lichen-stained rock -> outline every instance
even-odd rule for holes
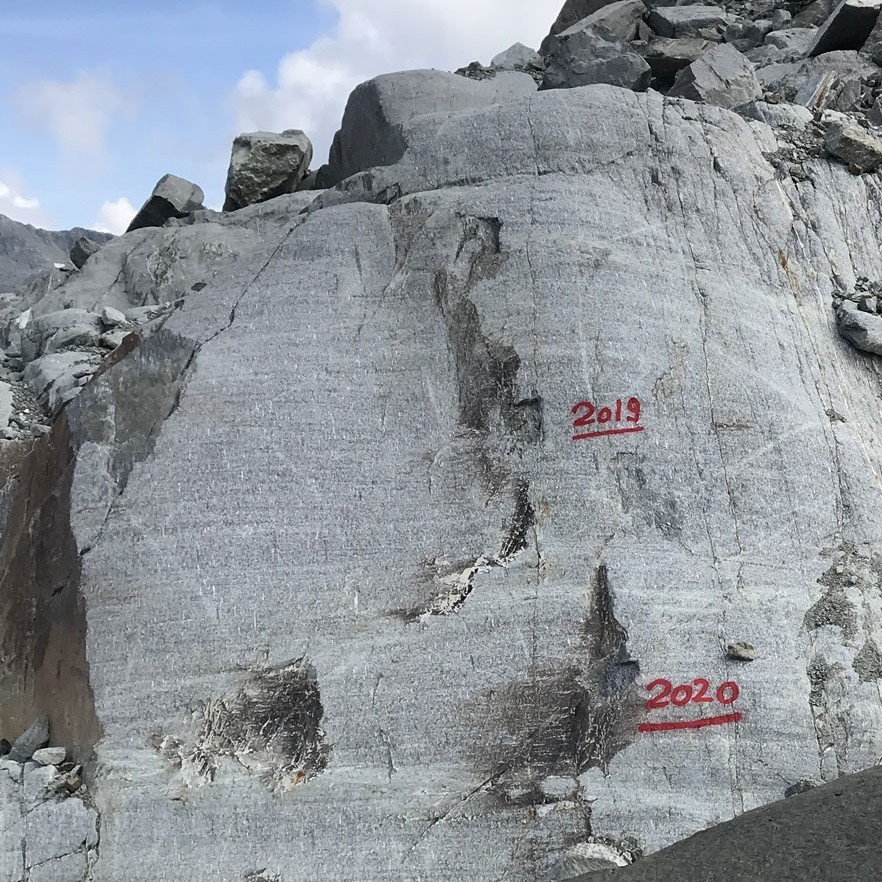
[[[882,275],[876,231],[882,223],[874,180],[808,157],[811,187],[778,177],[747,122],[722,108],[590,85],[402,122],[403,151],[395,165],[370,169],[321,196],[296,225],[270,226],[171,316],[161,330],[87,386],[47,439],[71,457],[70,494],[41,495],[80,565],[87,664],[99,728],[92,796],[103,820],[94,882],[165,878],[171,853],[181,878],[274,874],[288,882],[420,877],[437,882],[550,879],[575,848],[590,845],[614,858],[652,852],[714,823],[777,799],[792,786],[872,765],[882,753],[882,715],[871,647],[882,645],[879,524],[882,439],[874,361],[837,338],[829,291]],[[726,647],[741,641],[758,648],[750,664],[727,660]],[[262,724],[282,717],[280,751],[260,740]],[[87,496],[91,470],[107,479],[102,492]],[[200,745],[208,776],[190,759]]]
[[[671,97],[681,97],[729,108],[733,108],[739,105],[762,97],[762,88],[756,76],[752,63],[742,54],[728,44],[722,44],[703,54],[700,58],[678,73],[672,87],[667,94]]]
[[[627,45],[601,26],[593,26],[588,18],[550,39],[546,57],[546,68],[541,88],[546,89],[572,88],[596,84],[608,84],[643,92],[649,86],[651,71],[647,62],[636,51],[631,51]]]
[[[240,134],[234,141],[225,189],[224,211],[232,211],[293,192],[306,174],[313,155],[312,145],[305,133],[299,130],[287,130],[281,133],[253,132]]]

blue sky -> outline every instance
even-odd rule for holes
[[[417,67],[453,68],[477,59],[484,62],[517,40],[536,47],[552,22],[563,0],[270,0],[199,2],[153,0],[149,3],[41,0],[0,13],[0,127],[0,212],[15,219],[54,229],[80,225],[119,230],[166,171],[195,181],[205,190],[207,206],[220,207],[232,138],[241,130],[303,128],[316,144],[314,167],[323,162],[349,92],[358,82],[382,72]]]

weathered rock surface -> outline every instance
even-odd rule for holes
[[[683,5],[681,6],[657,7],[651,10],[647,17],[647,23],[655,33],[662,37],[677,38],[704,36],[706,31],[718,31],[721,37],[724,31],[736,21],[735,17],[718,6],[702,5]]]
[[[646,60],[607,30],[592,25],[589,18],[551,38],[546,57],[546,68],[541,89],[571,88],[595,84],[609,84],[636,91],[643,91],[648,88],[651,77],[651,69]]]
[[[825,138],[825,147],[829,153],[849,165],[852,170],[858,173],[872,171],[882,165],[882,140],[871,135],[858,126],[835,122],[828,127]]]
[[[728,108],[732,108],[763,96],[763,92],[750,61],[728,44],[721,44],[703,54],[699,59],[680,71],[668,93],[669,97],[680,97]]]
[[[618,0],[610,3],[578,22],[573,28],[583,29],[600,27],[611,34],[619,40],[628,41],[636,39],[638,34],[638,24],[642,22],[647,10],[643,0]],[[549,47],[548,52],[552,51],[551,47],[557,44],[553,42]],[[573,30],[569,28],[565,33]]]
[[[157,183],[148,199],[130,223],[127,232],[138,230],[147,227],[159,227],[172,218],[179,218],[203,208],[204,193],[198,185],[172,174],[166,174]]]
[[[233,141],[232,154],[225,189],[224,211],[232,211],[295,191],[307,172],[313,155],[312,145],[305,133],[299,130],[287,130],[281,133],[255,132],[241,134]]]

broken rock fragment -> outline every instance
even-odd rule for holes
[[[307,172],[313,155],[312,143],[303,131],[292,129],[280,133],[256,132],[240,134],[234,141],[225,189],[224,211],[232,211],[295,191]]]
[[[102,247],[100,243],[86,237],[80,237],[76,241],[71,249],[69,254],[71,262],[80,270],[90,256],[98,251]]]
[[[172,218],[181,218],[194,211],[203,209],[204,193],[198,185],[172,174],[166,174],[158,181],[151,195],[128,226],[127,232],[147,227],[159,227]]]
[[[602,83],[638,91],[644,91],[648,88],[651,77],[651,69],[645,59],[607,31],[580,22],[551,39],[546,61],[546,71],[541,89],[571,88]]]
[[[882,317],[860,310],[857,304],[849,300],[844,300],[838,308],[836,313],[837,329],[840,335],[856,348],[873,354],[882,355]]]
[[[727,645],[726,654],[729,659],[739,661],[754,661],[756,657],[756,651],[753,645],[746,642],[741,641]]]
[[[37,750],[45,746],[49,739],[49,722],[48,717],[42,716],[29,726],[14,742],[8,755],[8,759],[15,762],[23,763],[30,759]]]
[[[882,8],[882,0],[842,0],[819,30],[809,48],[807,55],[814,56],[834,50],[859,50],[873,31]]]
[[[841,122],[834,122],[827,129],[824,144],[828,153],[848,164],[850,169],[858,174],[871,171],[882,165],[882,141],[871,135],[859,126]]]
[[[668,93],[669,97],[681,97],[730,109],[747,102],[762,97],[762,89],[751,63],[746,57],[728,44],[722,44],[713,48],[678,74],[672,87]]]

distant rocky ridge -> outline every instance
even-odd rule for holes
[[[667,4],[570,0],[538,52],[520,44],[457,72],[407,71],[375,77],[352,92],[327,162],[314,169],[305,132],[245,133],[234,144],[222,213],[203,209],[199,185],[166,175],[148,198],[135,229],[99,248],[80,243],[75,270],[48,269],[4,305],[0,522],[2,526],[0,724],[15,733],[43,714],[83,771],[98,818],[82,882],[151,882],[173,871],[198,881],[422,878],[434,882],[557,882],[587,871],[626,878],[699,880],[725,871],[733,882],[765,882],[776,844],[749,832],[781,818],[817,845],[829,796],[878,799],[878,775],[847,777],[882,757],[882,420],[877,402],[882,333],[882,73],[880,1]],[[846,828],[857,856],[817,867],[822,882],[871,881],[880,852],[872,821]],[[697,861],[696,832],[806,790],[805,796],[707,835],[752,846],[744,861]],[[0,853],[17,854],[18,840],[0,837]]]
[[[16,222],[0,214],[0,293],[14,292],[37,273],[52,267],[56,263],[69,263],[71,250],[78,238],[87,237],[101,244],[113,238],[110,234],[96,232],[79,227],[66,231],[49,231],[36,228],[30,225]]]

